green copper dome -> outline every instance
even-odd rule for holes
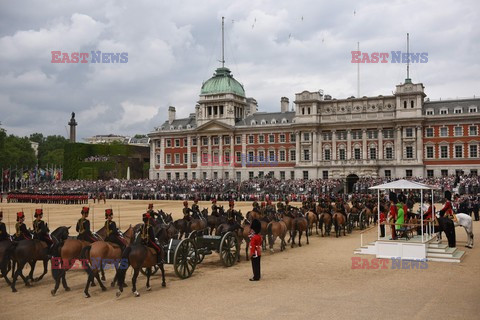
[[[201,90],[201,95],[205,95],[223,93],[233,93],[240,96],[245,97],[245,92],[243,87],[238,81],[234,79],[229,69],[225,67],[221,67],[223,68],[218,68],[212,78],[203,83]]]

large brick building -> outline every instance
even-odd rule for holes
[[[169,119],[148,135],[151,139],[150,179],[217,179],[222,178],[242,180],[269,175],[282,179],[349,178],[386,176],[384,177],[436,176],[459,173],[477,173],[480,166],[479,148],[480,99],[463,99],[432,102],[425,96],[423,84],[406,79],[404,83],[396,86],[395,94],[385,96],[337,99],[319,92],[304,91],[295,95],[294,108],[290,109],[289,99],[282,96],[278,112],[259,112],[256,100],[246,96],[243,86],[235,80],[227,68],[218,68],[214,76],[203,84],[195,110],[188,118],[176,119],[174,106],[169,108]]]

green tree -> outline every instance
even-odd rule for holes
[[[29,140],[41,144],[45,141],[45,139],[42,133],[34,133],[30,135]]]
[[[64,153],[64,149],[56,149],[49,152],[44,156],[43,161],[48,164],[51,165],[59,166],[63,166]]]
[[[58,159],[58,154],[59,156],[60,152],[55,150],[63,150],[68,140],[62,136],[56,135],[51,136],[47,136],[39,145],[38,153],[39,165],[43,167],[54,163],[50,162],[54,159]],[[41,134],[35,134],[30,136],[35,138],[39,138]],[[63,163],[63,160],[60,162]]]
[[[9,135],[0,140],[4,140],[2,149],[0,152],[0,165],[4,168],[10,167],[25,168],[30,168],[36,165],[36,159],[35,155],[28,138],[20,138],[14,135]]]

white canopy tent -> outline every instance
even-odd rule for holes
[[[420,190],[421,198],[420,211],[421,209],[421,227],[422,243],[426,240],[424,239],[423,216],[423,210],[424,212],[423,203],[423,194],[424,190],[431,190],[431,197],[432,207],[434,204],[434,190],[440,189],[436,187],[408,180],[401,179],[372,187],[368,189],[377,190],[378,206],[378,221],[380,222],[380,194],[380,190],[394,190],[398,189],[405,190]],[[380,240],[380,224],[378,222],[378,240]],[[430,228],[433,228],[433,225],[430,225]],[[432,234],[432,232],[429,233]]]

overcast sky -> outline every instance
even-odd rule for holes
[[[78,139],[100,134],[130,135],[149,132],[166,120],[168,105],[176,106],[178,119],[193,112],[203,81],[211,77],[221,58],[221,17],[225,16],[226,40],[226,66],[230,68],[235,78],[243,84],[248,97],[254,97],[258,102],[260,111],[280,111],[280,97],[285,96],[293,102],[295,93],[305,90],[316,91],[320,89],[336,98],[345,98],[357,94],[357,65],[351,63],[351,51],[356,49],[358,40],[362,52],[388,52],[406,49],[406,33],[410,32],[410,52],[428,52],[428,63],[411,65],[412,82],[422,82],[430,99],[480,96],[480,50],[480,4],[478,0],[464,1],[292,1],[269,0],[265,1],[160,1],[156,0],[116,1],[85,0],[81,1],[0,1],[0,122],[9,134],[26,135],[37,132],[67,136],[67,124],[72,111],[76,112]],[[361,96],[389,95],[406,76],[406,66],[389,62],[385,64],[361,64]],[[51,63],[51,51],[74,52],[128,52],[128,64],[57,64]]]

